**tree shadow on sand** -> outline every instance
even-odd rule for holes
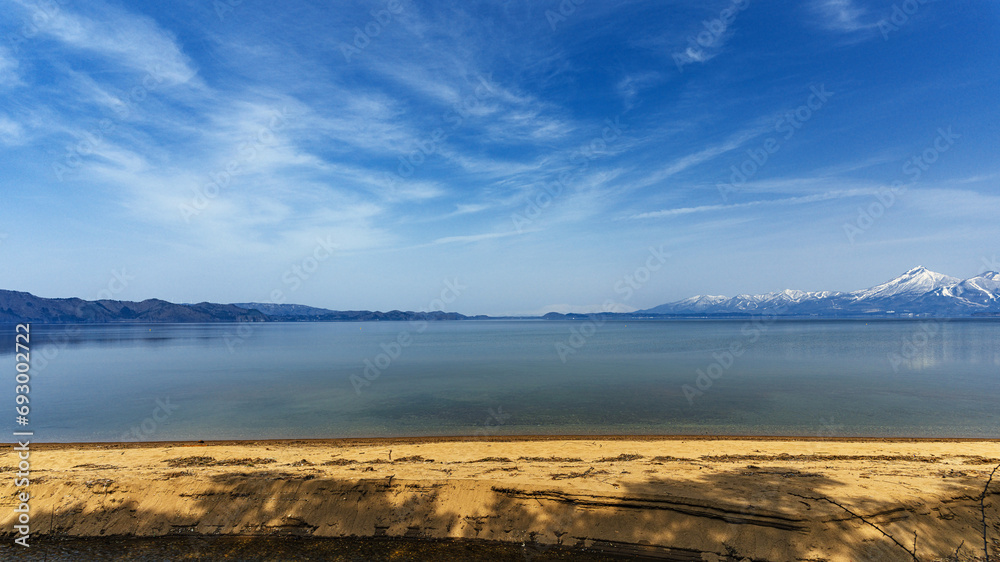
[[[548,534],[559,544],[588,544],[604,551],[651,559],[752,561],[801,560],[903,561],[908,560],[984,560],[980,504],[984,481],[970,476],[950,480],[940,501],[928,505],[915,496],[907,501],[837,497],[842,483],[817,473],[803,473],[783,467],[754,467],[707,473],[694,483],[655,477],[642,484],[626,486],[612,494],[572,494],[535,491],[496,489],[501,496],[492,509],[514,520],[528,521],[536,539]],[[1000,535],[1000,506],[990,500],[1000,492],[991,486],[983,504],[989,537]],[[544,510],[525,507],[528,498],[545,504]],[[1000,542],[992,538],[989,551],[1000,550]],[[616,536],[618,540],[596,539],[598,529],[605,536]]]
[[[456,558],[502,560],[550,560],[613,557],[680,561],[905,560],[981,560],[983,556],[980,504],[984,481],[976,475],[952,477],[933,504],[922,503],[917,494],[901,499],[844,496],[845,484],[819,473],[806,473],[779,466],[755,466],[710,470],[689,479],[669,478],[669,464],[641,483],[619,484],[612,481],[617,465],[609,461],[596,469],[567,473],[554,466],[551,482],[504,485],[502,479],[410,481],[393,478],[332,477],[320,466],[308,472],[274,469],[234,470],[205,477],[192,470],[163,474],[159,480],[142,483],[110,480],[49,482],[46,493],[57,507],[32,514],[43,536],[32,539],[44,549],[52,537],[104,536],[107,549],[134,535],[172,537],[170,541],[184,541],[185,556],[170,559],[213,559],[221,556],[206,553],[205,537],[245,537],[229,551],[235,559],[433,559],[410,549],[412,544],[430,545],[443,537],[473,541],[499,541],[516,549],[496,549],[489,555],[462,554]],[[391,545],[387,551],[369,550],[355,558],[339,555],[317,538],[365,537]],[[983,500],[990,540],[1000,535],[1000,507],[995,499],[1000,487],[996,481]],[[457,543],[445,546],[444,552],[463,552]],[[298,551],[286,550],[298,540]]]

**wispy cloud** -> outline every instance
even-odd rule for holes
[[[24,143],[24,131],[20,124],[3,115],[0,115],[0,143],[9,146],[18,145]]]
[[[444,215],[436,217],[433,217],[433,220],[443,220],[461,216],[480,213],[493,207],[490,206],[492,205],[475,203],[465,203],[461,204],[457,204],[454,210]]]
[[[667,218],[699,213],[723,211],[760,207],[805,204],[851,197],[869,196],[874,194],[875,190],[847,190],[811,195],[768,200],[761,200],[741,203],[729,204],[706,205],[691,207],[683,207],[636,214],[627,218],[634,219]]]
[[[153,73],[172,84],[186,83],[194,77],[197,71],[191,67],[189,58],[184,55],[174,36],[161,28],[150,18],[123,11],[106,4],[90,4],[89,8],[93,10],[93,18],[71,10],[68,5],[48,14],[49,21],[38,28],[40,32],[72,47],[109,60],[140,72]],[[15,0],[29,16],[36,8],[33,3]]]
[[[4,47],[0,46],[0,89],[10,88],[20,84],[20,75],[18,71],[19,63],[12,53]]]
[[[706,147],[697,151],[675,159],[665,167],[633,183],[633,188],[639,188],[656,185],[674,176],[691,168],[714,159],[722,155],[739,148],[751,140],[766,132],[767,128],[757,127],[743,130],[732,135],[723,141]]]
[[[480,242],[478,241],[489,240],[513,236],[520,234],[518,231],[508,231],[504,232],[498,232],[484,233],[472,235],[465,235],[444,237],[436,239],[431,243],[435,245],[461,243]]]
[[[875,32],[879,21],[871,19],[867,8],[857,6],[854,0],[815,0],[812,5],[814,12],[818,15],[820,24],[827,29],[840,33],[851,34]]]
[[[622,99],[626,112],[634,107],[640,95],[645,90],[665,80],[662,74],[658,72],[640,72],[642,73],[629,74],[621,78],[616,85],[616,89],[618,94]]]
[[[744,0],[735,0],[724,5],[720,11],[712,13],[711,17],[699,19],[699,26],[690,32],[683,47],[674,47],[672,58],[678,70],[683,71],[685,66],[694,63],[704,63],[710,61],[722,52],[725,45],[734,34],[734,26],[739,18],[742,11],[749,7],[750,3]]]

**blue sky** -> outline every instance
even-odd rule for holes
[[[719,1],[295,2],[279,4],[248,0],[155,3],[52,0],[42,3],[0,0],[0,286],[42,296],[232,302],[277,300],[338,309],[424,309],[445,293],[449,309],[473,315],[599,310],[610,299],[622,309],[644,308],[696,294],[756,293],[782,289],[855,290],[887,280],[917,265],[964,278],[977,274],[1000,253],[1000,2],[895,2],[869,0]],[[670,257],[652,259],[651,248]]]

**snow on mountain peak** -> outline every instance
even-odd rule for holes
[[[978,276],[961,282],[957,287],[966,290],[976,290],[989,293],[995,293],[1000,291],[1000,273],[994,272],[987,272]]]
[[[908,271],[899,277],[866,290],[856,291],[850,294],[857,300],[862,300],[884,298],[898,296],[912,296],[916,297],[938,289],[961,283],[961,279],[930,271],[921,265]]]
[[[675,304],[679,304],[693,306],[709,306],[716,305],[729,299],[728,297],[711,295],[698,295],[678,302]]]
[[[893,315],[949,315],[966,316],[974,314],[1000,315],[1000,272],[989,271],[965,280],[937,273],[919,265],[890,281],[868,289],[848,293],[828,291],[810,292],[795,290],[776,291],[764,294],[739,294],[731,299],[723,296],[700,295],[642,311],[657,314],[740,314],[769,312],[789,315],[827,317],[880,314]]]

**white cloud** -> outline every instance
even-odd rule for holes
[[[864,31],[873,31],[879,23],[869,21],[867,9],[856,6],[853,0],[818,0],[813,4],[814,10],[818,12],[821,18],[821,24],[828,29],[844,33],[854,33]]]
[[[455,211],[448,216],[456,216],[475,213],[488,209],[489,207],[488,205],[478,204],[458,204]]]
[[[664,80],[662,76],[659,72],[643,72],[641,73],[627,75],[620,80],[615,87],[618,94],[622,99],[626,110],[631,109],[635,106],[635,101],[642,91]]]
[[[685,65],[693,63],[703,63],[712,59],[721,53],[726,43],[734,33],[734,28],[742,11],[748,7],[749,3],[735,0],[724,6],[722,10],[706,17],[695,19],[698,23],[692,27],[685,39],[683,48],[675,45],[672,50],[671,57],[673,61],[682,72]]]
[[[741,203],[708,205],[667,209],[633,215],[627,218],[634,219],[665,218],[698,213],[770,206],[804,204],[850,197],[870,196],[876,194],[875,190],[864,190],[858,189],[823,193],[819,194],[770,200],[763,200]]]
[[[868,179],[843,178],[820,175],[812,176],[793,177],[751,181],[744,184],[734,189],[734,193],[753,194],[793,194],[798,195],[825,192],[844,192],[848,190],[875,192],[877,189],[887,187],[886,184]]]
[[[51,13],[45,25],[39,26],[40,33],[50,36],[73,48],[97,54],[124,66],[143,73],[148,73],[171,84],[188,83],[197,73],[190,67],[188,56],[184,55],[174,36],[161,28],[150,18],[129,13],[105,5],[96,9],[95,18],[72,12],[65,6]],[[22,0],[16,0],[25,10],[33,11],[35,6]]]
[[[3,115],[0,115],[0,143],[9,146],[14,146],[23,144],[25,137],[22,126],[16,122]]]
[[[716,56],[715,52],[708,51],[704,49],[700,49],[693,47],[688,47],[676,56],[676,61],[682,64],[697,63],[707,62]]]
[[[654,185],[690,168],[711,160],[721,155],[736,149],[768,130],[764,128],[752,128],[737,133],[720,143],[709,146],[701,150],[676,159],[668,165],[660,170],[650,174],[632,185],[633,188],[640,188]]]
[[[18,72],[19,62],[6,48],[0,46],[0,88],[6,88],[17,85],[21,83],[20,76]]]
[[[513,230],[506,232],[497,232],[472,235],[468,235],[444,237],[436,239],[431,243],[435,245],[457,243],[464,243],[475,242],[518,235],[520,232]]]

